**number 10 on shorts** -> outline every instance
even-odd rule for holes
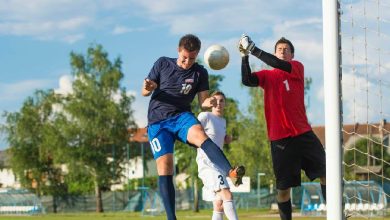
[[[153,140],[150,142],[153,153],[154,154],[160,151],[161,149],[161,145],[158,139],[157,138],[153,138],[155,139],[151,139]]]

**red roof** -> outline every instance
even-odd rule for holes
[[[130,134],[129,142],[148,142],[147,132],[147,128],[145,127],[146,128],[130,129],[128,130]]]
[[[380,135],[381,129],[383,133],[383,136],[390,135],[390,124],[385,121],[381,127],[381,123],[365,124],[358,124],[360,123],[345,125],[344,124],[342,132],[344,143],[346,143],[349,139],[351,137],[355,135],[360,135],[364,136],[371,135]],[[323,145],[325,146],[325,127],[323,126],[316,126],[312,127],[314,132],[320,140]]]

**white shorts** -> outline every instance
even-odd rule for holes
[[[215,168],[211,166],[208,166],[204,164],[200,165],[198,162],[199,170],[199,176],[203,183],[202,194],[202,198],[204,201],[208,201],[221,200],[217,193],[219,191],[222,189],[229,188],[229,184],[228,183],[225,175],[224,175]]]

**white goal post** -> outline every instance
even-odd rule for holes
[[[324,81],[325,101],[325,131],[326,153],[326,174],[327,178],[326,182],[327,186],[332,186],[327,188],[327,220],[339,220],[343,219],[343,212],[342,197],[343,193],[342,184],[342,157],[341,134],[341,112],[340,89],[340,64],[339,49],[340,45],[338,33],[339,24],[338,15],[338,0],[322,0],[323,14],[323,52]]]

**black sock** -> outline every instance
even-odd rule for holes
[[[292,218],[292,209],[291,200],[288,200],[288,201],[280,203],[278,202],[279,213],[281,218],[281,220],[291,220]]]
[[[173,183],[173,175],[167,175],[165,176],[159,176],[159,188],[161,197],[163,201],[166,212],[167,218],[169,220],[176,220],[175,211],[175,191]]]
[[[230,169],[232,168],[229,162],[221,149],[209,138],[202,143],[201,148],[206,154],[209,159],[216,165],[219,170],[223,172],[228,176]]]
[[[325,204],[326,202],[326,185],[324,185],[320,184],[321,188],[322,195],[324,199]]]

